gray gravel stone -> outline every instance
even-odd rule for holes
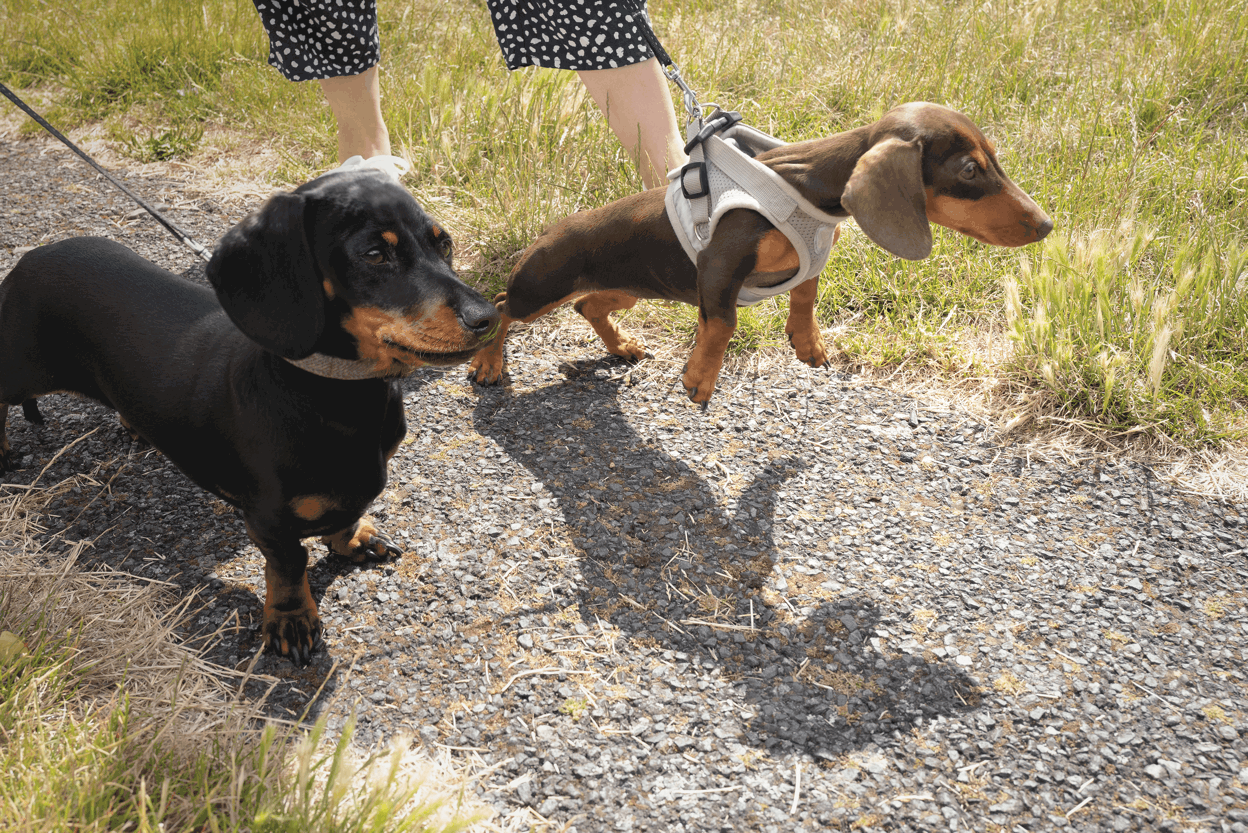
[[[496,767],[480,784],[507,829],[528,829],[536,810],[556,829],[701,831],[888,830],[1165,830],[1248,830],[1248,756],[1244,744],[1248,508],[1180,493],[1138,465],[1108,458],[1074,465],[999,443],[979,420],[784,359],[729,366],[707,411],[688,406],[670,362],[624,363],[606,356],[581,323],[550,321],[514,333],[505,388],[470,386],[461,373],[420,373],[403,383],[410,435],[390,463],[390,483],[371,513],[407,552],[391,564],[356,568],[314,546],[310,579],[326,624],[327,651],[303,672],[265,657],[257,668],[280,681],[270,706],[283,717],[298,716],[324,682],[312,711],[339,728],[354,709],[359,743],[372,745],[404,731],[426,746]],[[213,648],[215,661],[244,665],[256,649],[264,570],[239,517],[191,485],[156,452],[134,447],[102,406],[51,395],[46,430],[37,434],[15,412],[9,430],[24,464],[5,481],[26,484],[68,443],[99,427],[55,462],[45,482],[88,471],[107,491],[82,483],[58,498],[49,527],[96,543],[81,556],[197,593],[209,604],[190,624],[201,631],[236,616],[243,631]],[[24,174],[0,179],[0,274],[30,245],[79,233],[111,235],[169,269],[203,281],[196,259],[144,219],[85,167],[39,141],[0,140],[0,167]],[[203,242],[213,241],[245,212],[183,195],[178,183],[129,177],[138,191],[162,201]]]

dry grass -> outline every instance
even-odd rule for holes
[[[178,637],[179,625],[196,604],[194,597],[178,599],[171,586],[102,567],[82,569],[76,563],[88,544],[46,536],[40,520],[45,508],[59,493],[91,482],[83,475],[46,489],[0,485],[0,630],[12,632],[21,643],[6,638],[0,658],[0,759],[8,772],[0,790],[0,828],[13,831],[144,829],[197,830],[211,817],[222,831],[248,830],[268,818],[272,830],[495,830],[489,809],[463,798],[471,779],[444,754],[433,759],[401,737],[379,752],[351,746],[351,731],[331,739],[320,721],[310,729],[264,722],[262,698],[240,696],[245,681],[274,682],[214,666]],[[481,763],[476,778],[489,774]]]

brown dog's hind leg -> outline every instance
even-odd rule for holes
[[[790,343],[794,348],[798,359],[812,367],[826,367],[829,363],[829,354],[815,317],[815,307],[819,279],[815,277],[793,288],[789,294],[789,315],[784,328]]]
[[[645,357],[646,353],[644,345],[634,337],[618,327],[610,318],[611,312],[629,310],[639,299],[628,292],[617,290],[595,292],[583,298],[574,304],[574,309],[585,318],[602,340],[608,351],[629,361],[636,362]]]
[[[362,517],[351,527],[321,538],[321,542],[331,551],[347,558],[356,563],[362,563],[366,561],[382,559],[391,554],[398,556],[404,551],[386,536],[382,535],[370,519]]]

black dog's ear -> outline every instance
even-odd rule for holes
[[[269,351],[288,358],[303,358],[311,353],[325,326],[324,298],[304,225],[305,198],[298,194],[282,193],[273,196],[259,209],[227,232],[218,244],[206,269],[206,273],[227,315],[243,333]]]
[[[908,142],[892,137],[876,144],[858,160],[842,194],[841,203],[852,215],[863,232],[875,243],[898,257],[919,261],[931,254],[933,241],[926,213],[926,196],[923,188],[920,145],[918,139]]]

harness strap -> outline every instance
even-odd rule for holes
[[[696,263],[698,253],[708,246],[718,220],[728,211],[741,207],[761,214],[788,238],[799,256],[799,268],[793,277],[779,285],[767,287],[742,287],[736,303],[745,307],[783,292],[818,275],[828,260],[836,226],[844,219],[822,211],[775,171],[754,158],[758,153],[785,145],[783,141],[736,121],[740,116],[714,111],[704,125],[696,122],[689,125],[691,163],[668,174],[671,181],[665,198],[669,219],[687,255]]]

